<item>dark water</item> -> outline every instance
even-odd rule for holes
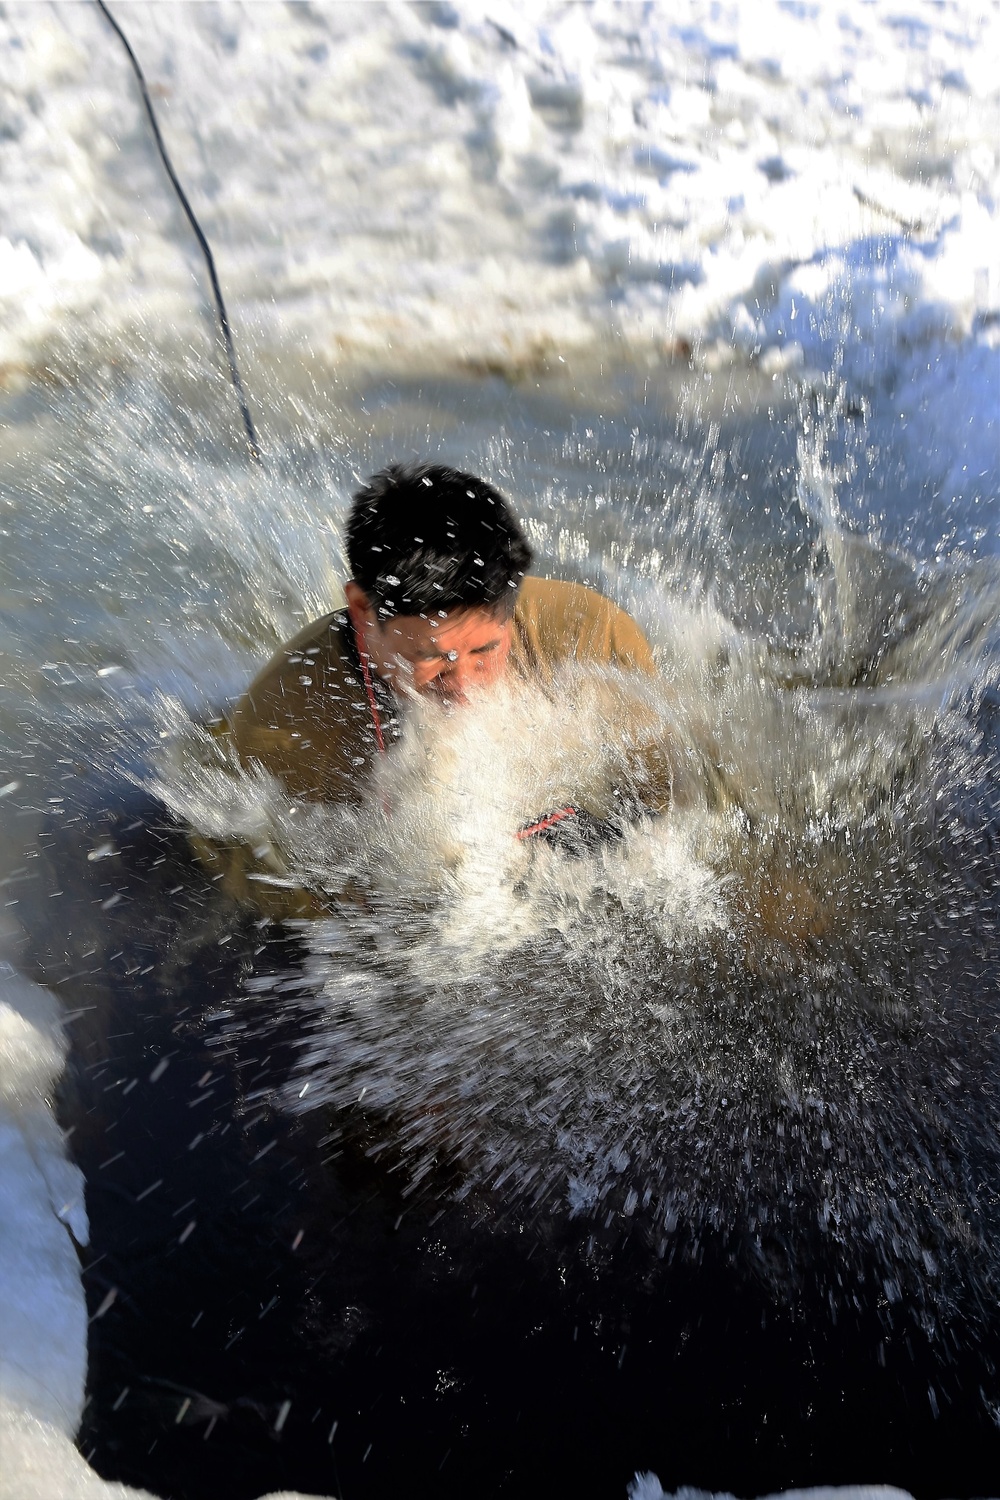
[[[416,1198],[406,1193],[405,1172],[358,1125],[333,1146],[322,1115],[288,1123],[267,1102],[294,1060],[299,938],[238,919],[191,865],[181,834],[157,808],[139,804],[91,824],[82,842],[113,841],[115,870],[79,860],[80,830],[51,829],[41,838],[48,870],[82,914],[65,953],[35,952],[43,976],[72,1006],[75,1061],[61,1100],[76,1157],[87,1177],[93,1242],[83,1261],[91,1323],[89,1402],[79,1444],[100,1472],[177,1497],[248,1496],[279,1486],[340,1495],[562,1493],[621,1494],[634,1469],[654,1469],[667,1489],[686,1483],[750,1494],[814,1483],[889,1482],[923,1496],[991,1494],[1000,1468],[1000,1435],[989,1402],[1000,1345],[1000,1320],[975,1287],[952,1286],[941,1318],[887,1298],[863,1263],[842,1264],[818,1230],[776,1278],[734,1252],[730,1234],[701,1235],[697,1256],[658,1256],[643,1235],[594,1238],[584,1225],[475,1196],[456,1206],[447,1162]],[[284,999],[246,999],[248,978],[272,971],[291,977]],[[233,1012],[248,1020],[246,1041],[234,1044]],[[995,1199],[996,1177],[967,1186]]]
[[[65,998],[74,1050],[59,1106],[87,1182],[93,1241],[83,1260],[91,1321],[89,1401],[79,1444],[100,1473],[180,1497],[251,1496],[280,1487],[347,1496],[555,1493],[621,1495],[635,1470],[655,1470],[663,1484],[755,1494],[807,1483],[890,1482],[923,1497],[992,1495],[1000,1490],[1000,1210],[997,577],[984,530],[963,530],[927,472],[902,459],[884,416],[745,392],[696,400],[632,377],[570,419],[565,394],[376,390],[363,439],[287,446],[267,480],[247,476],[141,387],[122,406],[148,443],[102,435],[100,402],[73,397],[14,467],[10,545],[40,583],[3,600],[16,669],[3,725],[22,790],[8,798],[4,839],[29,971]],[[169,812],[134,788],[150,776],[165,691],[187,677],[216,703],[233,689],[293,604],[317,613],[329,536],[328,493],[387,454],[390,440],[496,472],[521,497],[550,570],[600,584],[636,611],[711,738],[736,793],[698,846],[733,903],[726,933],[674,941],[600,882],[548,944],[442,981],[452,1007],[416,1006],[407,957],[283,930],[240,914],[206,881]],[[515,1063],[483,1072],[465,1102],[492,1108],[491,1171],[451,1145],[421,1063],[444,1039],[461,1068],[499,1036],[464,1028],[489,982],[502,987]],[[631,1166],[597,1208],[571,1216],[557,1194],[526,1191],[599,1104],[610,1129],[630,1128]],[[362,1038],[330,990],[345,954],[353,965],[369,953],[376,1028]],[[374,1070],[407,1078],[404,1117],[351,1107],[341,1095]],[[804,907],[827,917],[799,935],[756,922],[794,879]],[[323,1109],[292,1113],[306,1043],[329,1088]],[[102,661],[123,662],[128,687],[114,701],[91,679]],[[590,1060],[566,1067],[583,1020],[595,1038]],[[70,528],[47,564],[48,525],[57,511]],[[548,1115],[518,1106],[522,1089],[547,1102]]]

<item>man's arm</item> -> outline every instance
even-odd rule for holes
[[[262,669],[228,715],[213,731],[240,767],[265,770],[295,798],[328,801],[351,800],[358,795],[359,760],[365,759],[357,729],[368,722],[354,701],[358,696],[343,670],[335,615],[311,623],[280,649]],[[188,838],[198,859],[229,896],[275,918],[319,916],[325,909],[315,894],[293,885],[279,851],[268,844],[251,845],[238,840],[220,841],[191,830]]]

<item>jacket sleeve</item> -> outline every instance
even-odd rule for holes
[[[605,729],[607,774],[598,784],[579,791],[579,804],[599,819],[622,817],[630,821],[644,814],[662,815],[672,806],[675,769],[681,755],[678,735],[660,699],[659,683],[653,693],[644,681],[635,679],[641,670],[634,658],[623,676],[613,672],[583,678],[577,689]]]
[[[263,770],[283,786],[293,799],[334,803],[358,798],[359,764],[364,747],[358,728],[368,722],[349,698],[344,679],[336,615],[329,615],[308,625],[275,653],[222,721],[212,728],[223,756],[238,768]],[[320,916],[326,909],[316,893],[302,889],[291,880],[279,849],[266,842],[255,844],[235,838],[223,841],[194,832],[189,835],[195,854],[229,897],[274,917]]]
[[[624,671],[635,671],[656,676],[657,669],[649,642],[640,627],[625,611],[612,606],[613,612],[609,625],[608,657],[610,664]]]
[[[668,812],[673,800],[674,771],[679,749],[675,734],[664,722],[663,716],[638,699],[627,695],[620,718],[622,740],[622,774],[615,789],[621,812],[627,817],[643,813],[659,815]],[[607,662],[622,672],[656,676],[657,668],[649,642],[636,621],[623,610],[609,603]]]
[[[257,856],[248,845],[241,843],[224,843],[189,829],[187,835],[191,849],[210,877],[229,898],[275,920],[318,918],[329,912],[316,893],[298,886],[287,877],[287,872],[276,856]]]

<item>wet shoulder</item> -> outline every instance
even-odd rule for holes
[[[327,705],[344,697],[355,697],[361,687],[356,653],[352,652],[344,612],[335,612],[310,623],[280,647],[252,681],[233,712],[233,721],[276,717],[283,720],[314,709],[321,692]]]
[[[297,678],[302,676],[304,668],[318,659],[324,664],[337,657],[343,620],[342,612],[333,612],[304,626],[294,637],[282,644],[253,680],[243,701],[286,688]]]
[[[253,681],[230,715],[235,745],[242,759],[255,761],[282,781],[295,796],[336,800],[353,795],[361,768],[369,762],[374,744],[370,712],[343,613],[334,613],[311,623],[281,647]]]
[[[630,616],[605,596],[584,585],[562,581],[529,577],[523,583],[515,611],[516,663],[525,671],[544,671],[573,660],[648,672],[655,671],[652,653],[643,632]]]

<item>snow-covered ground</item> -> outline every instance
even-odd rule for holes
[[[216,253],[240,348],[248,355],[294,357],[322,372],[355,365],[541,374],[560,362],[691,360],[709,375],[741,362],[809,380],[841,376],[858,395],[892,392],[901,425],[939,453],[942,484],[967,498],[995,472],[1000,444],[1000,7],[988,0],[772,0],[565,4],[496,0],[420,4],[112,3],[146,71],[173,159]],[[94,4],[12,2],[0,7],[0,388],[29,384],[45,370],[155,348],[203,361],[213,347],[201,260],[159,163],[123,50]],[[57,1001],[0,961],[0,1492],[14,1500],[137,1495],[96,1479],[71,1444],[84,1399],[86,1314],[73,1242],[87,1239],[81,1187],[48,1107],[64,1056]],[[633,1485],[633,1500],[660,1500],[660,1484],[648,1475]],[[838,1490],[841,1500],[899,1493]]]
[[[707,368],[753,359],[772,369],[841,370],[853,383],[897,387],[901,419],[935,424],[956,453],[955,484],[983,471],[997,451],[1000,248],[997,225],[1000,142],[1000,11],[987,0],[853,4],[846,0],[566,4],[503,0],[416,4],[220,4],[119,4],[117,11],[145,68],[174,161],[214,247],[242,346],[291,348],[331,366],[353,359],[524,372],[585,355],[655,360],[693,352]],[[0,15],[0,362],[9,380],[58,356],[169,338],[202,349],[206,333],[202,265],[161,168],[122,48],[94,5],[13,2]]]

